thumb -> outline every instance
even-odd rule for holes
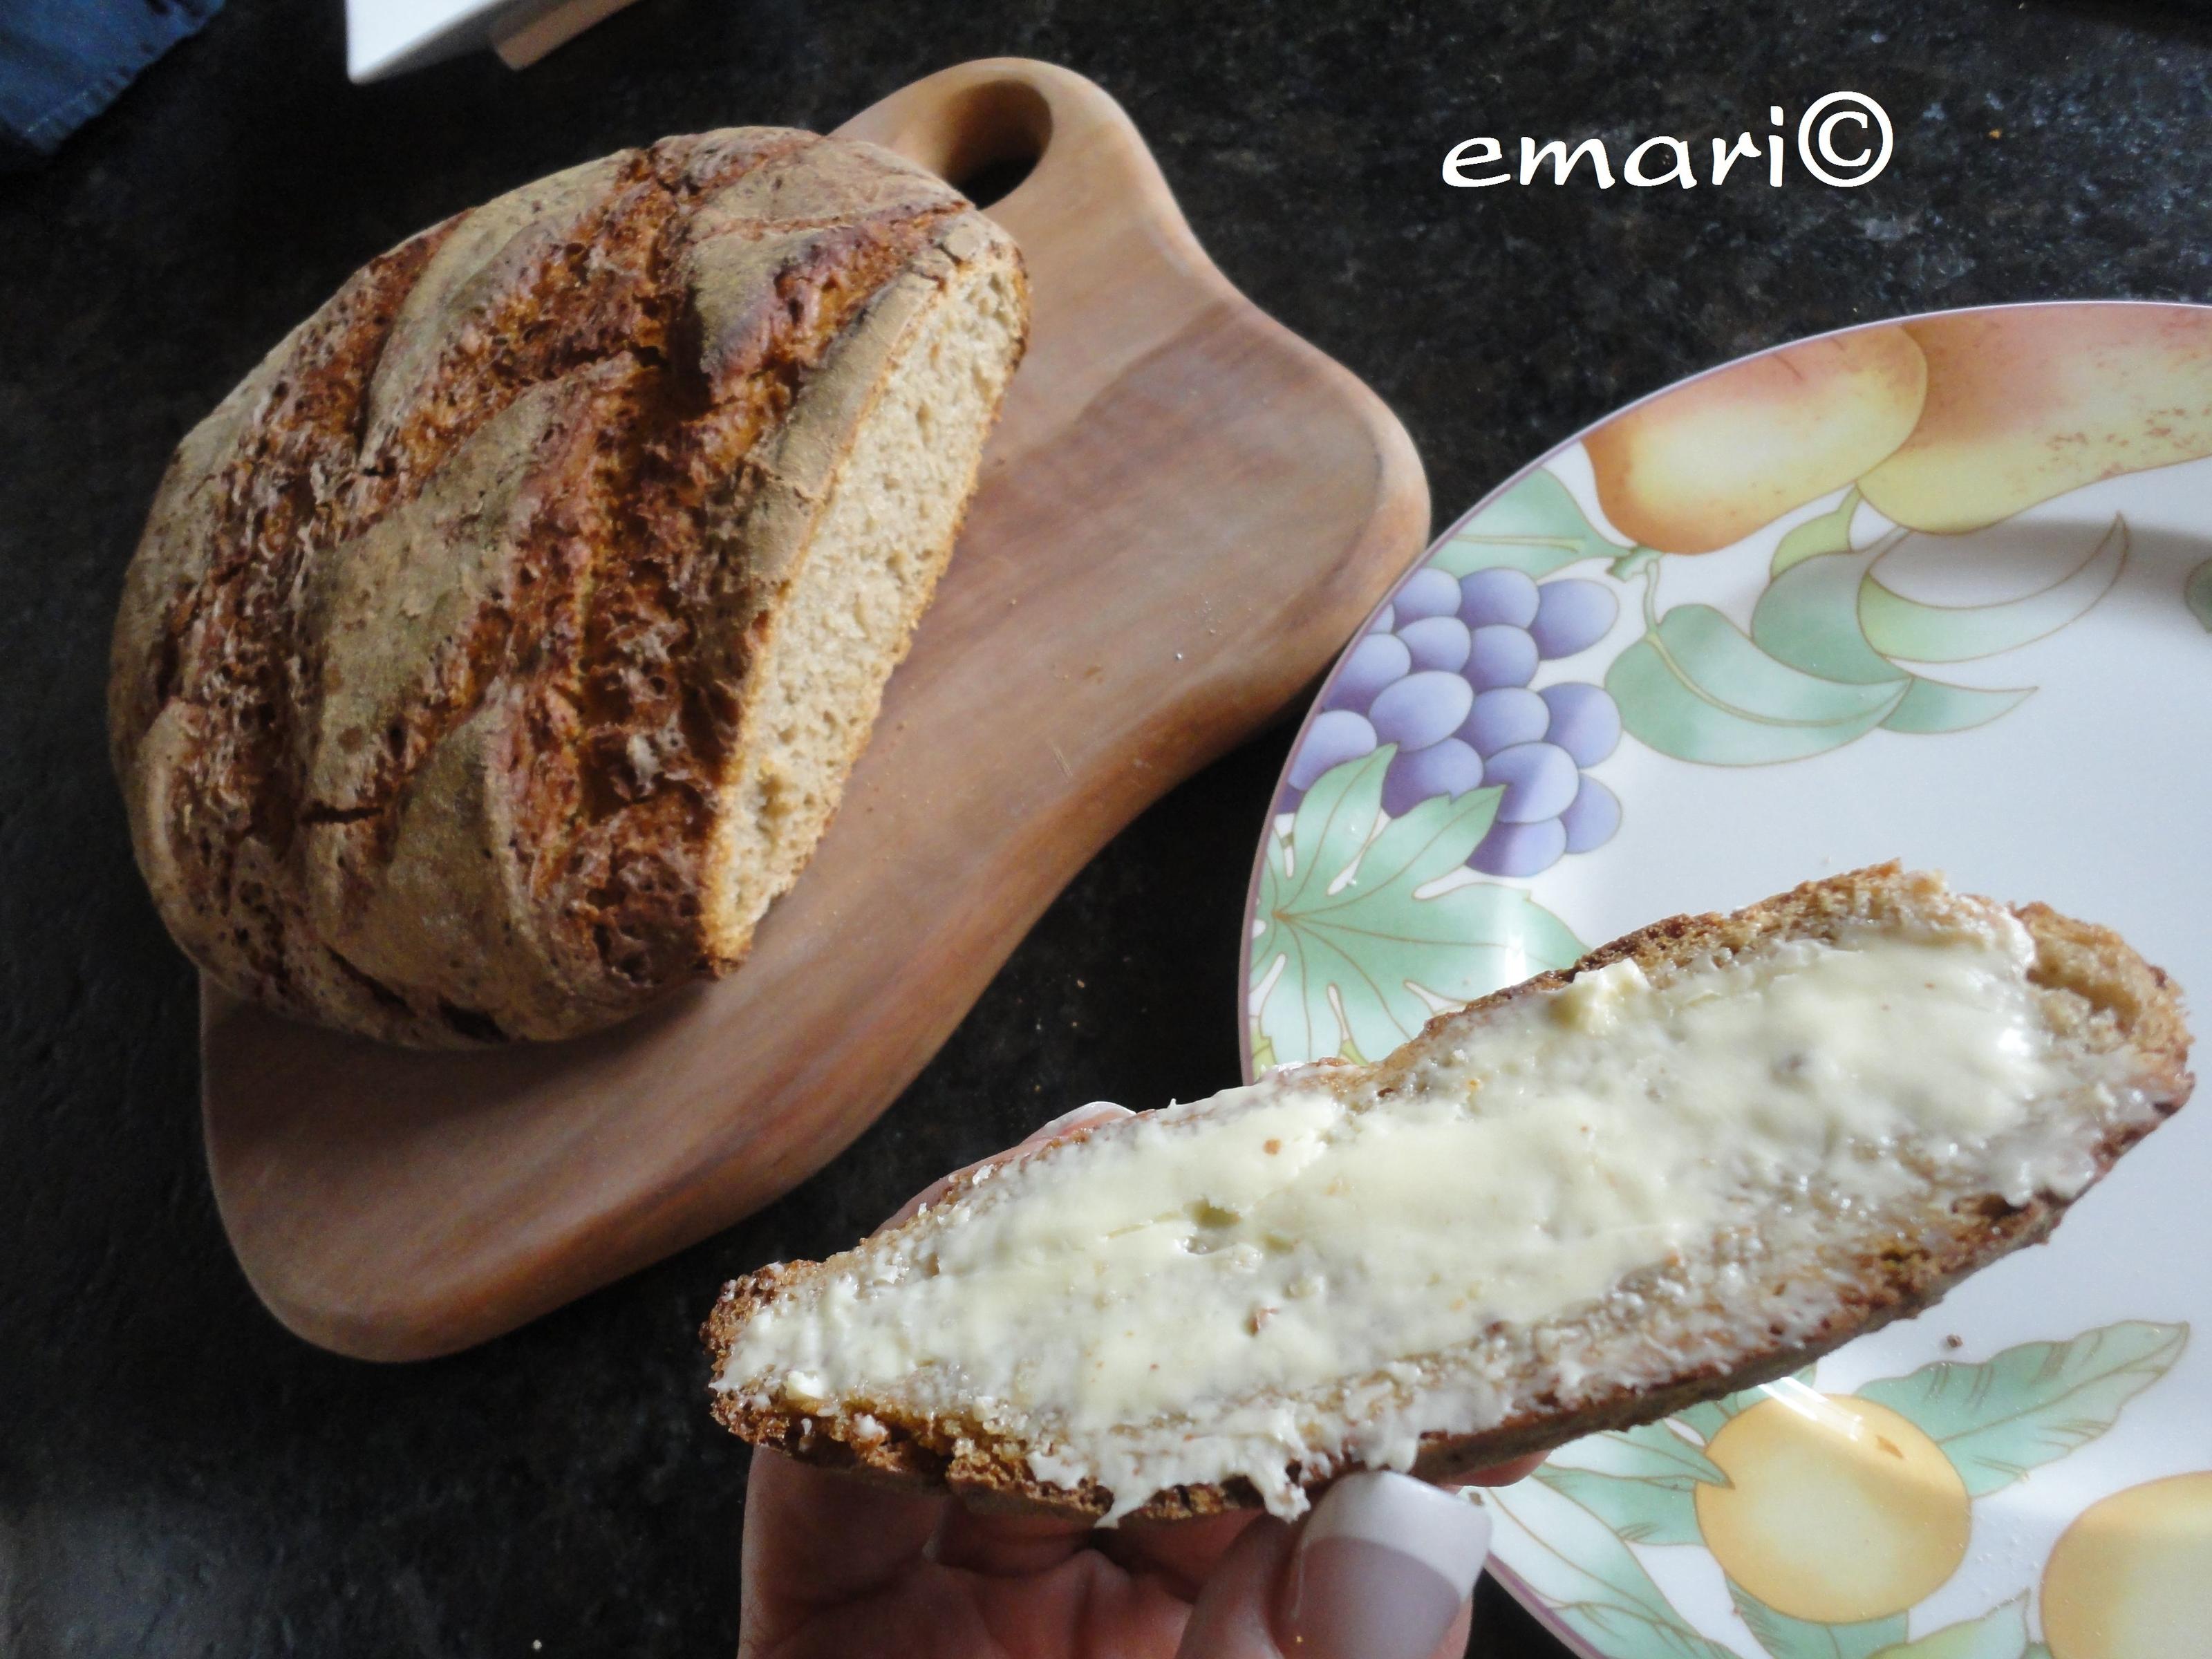
[[[1267,1520],[1249,1527],[1224,1559],[1195,1603],[1178,1651],[1179,1659],[1459,1659],[1467,1639],[1469,1595],[1487,1554],[1491,1524],[1486,1511],[1450,1493],[1395,1473],[1370,1472],[1346,1477],[1332,1486],[1310,1516],[1293,1528]]]

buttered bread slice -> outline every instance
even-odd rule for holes
[[[708,1325],[717,1417],[750,1442],[881,1476],[1101,1520],[1197,1514],[1255,1502],[1294,1515],[1319,1485],[1361,1465],[1440,1477],[1662,1414],[1786,1372],[1856,1334],[1930,1304],[1961,1277],[2049,1231],[2065,1208],[2190,1093],[2186,1034],[2175,988],[2116,935],[2034,905],[2014,911],[1890,866],[1814,883],[1733,915],[1673,918],[1448,1016],[1380,1063],[1290,1067],[1244,1088],[1099,1127],[962,1178],[931,1207],[828,1261],[773,1266],[726,1287]]]

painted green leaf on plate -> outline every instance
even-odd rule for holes
[[[1694,1443],[1661,1423],[1650,1423],[1625,1431],[1605,1431],[1577,1440],[1555,1455],[1555,1460],[1565,1459],[1575,1467],[1611,1476],[1668,1481],[1686,1490],[1698,1483],[1726,1485],[1727,1476]]]
[[[1967,730],[1985,724],[2012,710],[2033,692],[2034,688],[1986,689],[1959,686],[1915,676],[1898,705],[1882,722],[1885,729],[1911,734],[1937,734]]]
[[[2195,567],[2187,578],[2185,588],[2185,600],[2190,611],[2208,632],[2212,632],[2212,558]]]
[[[1463,862],[1493,823],[1500,789],[1477,789],[1453,799],[1435,797],[1379,829],[1381,790],[1394,745],[1324,773],[1298,806],[1288,839],[1271,842],[1262,877],[1253,957],[1254,991],[1265,990],[1259,1032],[1279,1064],[1334,1054],[1376,1058],[1415,1035],[1441,1004],[1461,1003],[1579,957],[1583,947],[1570,929],[1519,889],[1476,880]]]
[[[2008,1485],[2037,1467],[2065,1455],[2109,1430],[2127,1401],[2164,1376],[2180,1356],[2187,1339],[2186,1325],[2124,1322],[2087,1332],[2067,1342],[2031,1342],[2006,1350],[1983,1364],[1938,1361],[1903,1377],[1869,1382],[1857,1389],[1861,1396],[1896,1411],[1935,1439],[1957,1468],[1971,1496],[1978,1498]]]
[[[1588,1436],[1558,1450],[1535,1476],[1599,1516],[1630,1543],[1694,1544],[1700,1541],[1692,1492],[1698,1484],[1725,1485],[1727,1478],[1695,1443],[1660,1422]]]
[[[1374,834],[1380,815],[1382,781],[1397,748],[1386,744],[1368,755],[1333,768],[1316,781],[1296,811],[1289,836],[1269,840],[1268,856],[1260,919],[1264,922],[1279,909],[1291,908],[1322,891],[1350,866]]]
[[[1291,1064],[1338,1053],[1347,1037],[1329,997],[1329,981],[1308,975],[1304,941],[1285,918],[1302,902],[1324,895],[1330,881],[1345,872],[1364,848],[1379,820],[1381,783],[1395,747],[1388,745],[1366,757],[1341,764],[1321,776],[1299,805],[1289,836],[1269,838],[1255,916],[1258,929],[1251,957],[1255,993],[1267,973],[1279,974],[1261,1007],[1260,1040],[1269,1046],[1278,1064]]]
[[[1840,1624],[1816,1623],[1798,1620],[1765,1605],[1730,1580],[1728,1586],[1737,1609],[1755,1637],[1774,1659],[1865,1659],[1905,1638],[1908,1620],[1904,1613],[1857,1623]]]
[[[1912,676],[1874,649],[1861,625],[1860,602],[1870,569],[1897,544],[1894,536],[1861,551],[1846,550],[1808,556],[1774,579],[1760,596],[1753,615],[1752,638],[1758,646],[1779,660],[1822,678],[1857,684],[1904,684],[1903,694],[1881,724],[1886,729],[1911,734],[1934,734],[1970,729],[1995,720],[2030,696],[2033,688],[1990,690],[1959,686]]]
[[[1908,599],[1892,590],[1869,571],[1863,582],[1858,616],[1870,646],[1884,656],[1909,661],[1960,662],[2006,652],[2058,630],[2085,614],[2110,590],[2125,566],[2130,544],[2125,520],[2116,516],[2104,537],[2073,570],[2036,592],[2008,601],[1960,606],[1936,605]]]
[[[1540,469],[1528,475],[1452,536],[1429,562],[1456,577],[1483,568],[1507,566],[1540,579],[1571,563],[1591,558],[1613,559],[1628,550],[1595,531],[1565,486],[1550,471]]]
[[[1601,1654],[1626,1656],[1632,1659],[1735,1659],[1734,1652],[1700,1636],[1687,1623],[1678,1619],[1663,1622],[1602,1603],[1555,1607],[1556,1613],[1581,1637]]]
[[[1820,555],[1850,550],[1851,521],[1863,498],[1856,484],[1849,489],[1838,506],[1827,513],[1799,524],[1781,538],[1770,566],[1770,576],[1778,577],[1800,562]]]
[[[1609,1654],[1633,1655],[1638,1659],[1735,1659],[1729,1650],[1697,1632],[1671,1604],[1617,1533],[1581,1504],[1542,1482],[1531,1480],[1488,1492],[1484,1500],[1510,1517],[1528,1537],[1530,1547],[1513,1552],[1513,1572],[1547,1602],[1580,1637]]]
[[[1702,1542],[1692,1492],[1695,1480],[1678,1484],[1664,1480],[1630,1478],[1552,1462],[1533,1476],[1595,1515],[1626,1542],[1655,1545],[1695,1545]]]
[[[2029,1650],[2027,1615],[2027,1596],[2023,1595],[2002,1604],[1978,1618],[1949,1625],[1923,1637],[1881,1650],[1875,1659],[2026,1659]]]
[[[1909,675],[1874,649],[1860,626],[1859,605],[1862,583],[1871,566],[1889,550],[1894,541],[1887,539],[1863,550],[1842,550],[1807,556],[1775,576],[1761,593],[1753,615],[1751,635],[1759,647],[1783,662],[1821,678],[1857,684],[1882,684],[1905,679]]]
[[[1617,657],[1605,678],[1628,732],[1651,748],[1681,759],[1723,765],[1753,765],[1798,759],[1839,747],[1875,727],[1898,706],[1904,684],[1847,684],[1807,673],[1769,655],[1720,612],[1705,605],[1683,605],[1667,611],[1656,629]]]

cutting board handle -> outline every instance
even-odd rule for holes
[[[876,143],[896,151],[960,187],[994,164],[1028,161],[1032,168],[1016,188],[986,210],[1021,217],[1023,209],[1043,199],[1065,202],[1138,197],[1146,212],[1179,240],[1190,239],[1178,208],[1129,117],[1104,89],[1073,70],[1036,60],[1004,58],[966,62],[912,83],[865,110],[838,129],[839,136]]]

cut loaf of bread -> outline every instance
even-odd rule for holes
[[[1789,1372],[1856,1334],[1929,1305],[1962,1277],[2047,1234],[2070,1203],[2190,1093],[2186,1034],[2175,988],[2116,935],[2033,904],[2014,912],[1890,866],[1814,883],[1734,915],[1672,918],[1449,1015],[1379,1063],[1292,1067],[1210,1099],[1102,1125],[963,1176],[920,1213],[827,1261],[772,1266],[726,1287],[707,1325],[717,1418],[749,1442],[883,1480],[952,1490],[976,1501],[1101,1519],[1188,1516],[1259,1502],[1287,1514],[1346,1469],[1384,1465],[1438,1479],[1668,1413]]]
[[[952,546],[990,426],[1026,337],[1026,283],[1012,240],[949,186],[887,150],[778,128],[673,137],[560,173],[447,221],[371,262],[285,340],[179,446],[129,573],[114,640],[109,726],[139,862],[173,935],[221,983],[284,1012],[389,1040],[430,1047],[574,1035],[619,1020],[671,985],[734,967],[766,908],[810,858]]]

